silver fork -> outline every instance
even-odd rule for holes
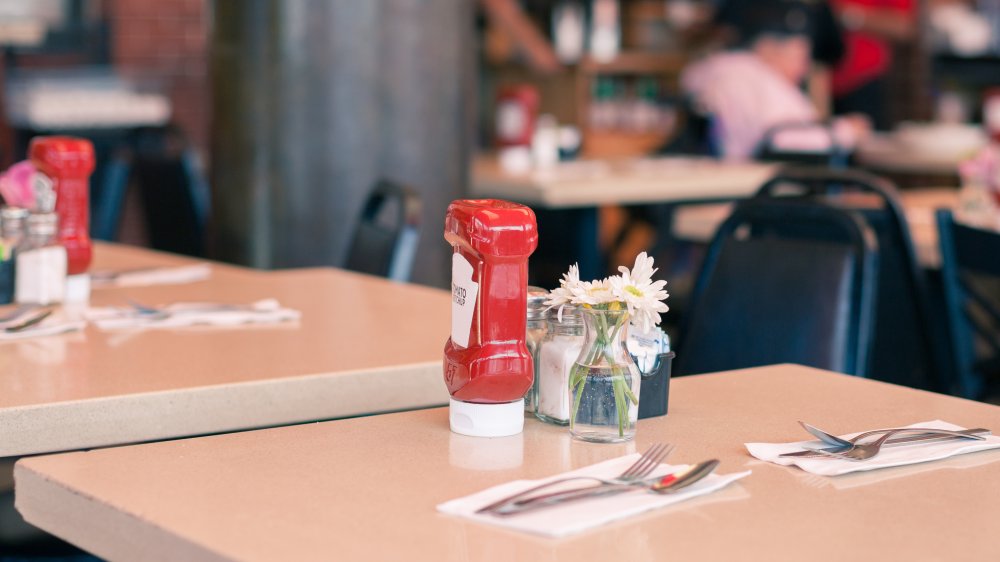
[[[811,434],[827,444],[837,447],[848,449],[855,443],[864,438],[896,430],[905,430],[908,432],[915,432],[919,430],[929,435],[950,435],[947,430],[938,430],[934,428],[890,428],[871,430],[860,433],[848,440],[837,436],[802,421],[797,422]]]
[[[851,440],[852,444],[851,448],[845,451],[834,452],[821,449],[814,450],[823,456],[854,461],[861,461],[870,459],[874,457],[879,453],[882,446],[893,436],[900,433],[926,432],[927,429],[913,428],[911,429],[897,429],[884,433],[880,438],[873,442],[866,444],[860,443],[861,436]],[[976,440],[984,440],[984,436],[948,430],[933,430],[937,433]]]
[[[635,463],[627,468],[619,475],[610,479],[588,476],[575,476],[562,478],[541,484],[496,501],[477,510],[476,513],[482,513],[491,512],[545,488],[567,482],[579,480],[588,480],[597,482],[601,484],[620,484],[640,481],[653,472],[675,447],[669,444],[656,443],[643,453]],[[537,496],[533,499],[539,499],[548,496]],[[553,493],[561,494],[566,491]]]

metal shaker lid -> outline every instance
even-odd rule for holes
[[[58,226],[58,215],[55,213],[33,213],[28,216],[27,221],[27,231],[29,235],[44,236],[52,236],[56,234]]]

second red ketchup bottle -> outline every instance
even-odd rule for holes
[[[523,397],[533,382],[532,359],[525,342],[526,332],[527,260],[538,244],[535,214],[523,205],[497,200],[458,200],[448,207],[444,236],[453,247],[452,266],[452,332],[444,351],[444,378],[450,394],[450,423],[452,431],[466,435],[490,437],[513,435],[522,432],[524,417]]]
[[[89,234],[89,179],[95,165],[94,147],[89,140],[79,138],[59,136],[45,136],[32,139],[29,148],[29,157],[35,168],[51,182],[56,196],[55,211],[58,215],[58,242],[65,248],[67,256],[67,272],[66,301],[87,301],[90,290],[89,278],[85,275],[90,265],[92,254],[91,240]]]

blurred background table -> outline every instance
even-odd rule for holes
[[[16,470],[17,506],[28,521],[107,560],[242,560],[409,559],[420,560],[535,559],[564,560],[711,560],[807,558],[818,561],[843,560],[843,549],[828,546],[830,536],[850,536],[852,549],[874,559],[989,559],[996,550],[992,523],[1000,514],[1000,451],[987,451],[935,462],[827,478],[755,460],[744,449],[743,442],[788,442],[808,438],[794,420],[805,419],[836,432],[894,426],[939,418],[969,427],[1000,428],[998,407],[793,365],[783,365],[675,379],[669,416],[639,421],[636,443],[600,445],[572,441],[566,429],[528,419],[522,435],[484,440],[450,433],[446,408],[19,460]],[[714,494],[615,523],[568,539],[549,541],[436,513],[435,505],[516,479],[541,477],[646,449],[654,441],[678,445],[668,462],[676,464],[719,458],[721,474],[752,468],[750,476]],[[872,521],[893,521],[892,527],[872,533]]]
[[[608,238],[607,225],[600,224],[599,208],[608,206],[670,204],[729,201],[750,196],[779,169],[777,165],[760,163],[729,163],[707,158],[674,157],[609,160],[583,160],[563,162],[552,168],[518,173],[503,171],[495,158],[482,156],[474,160],[471,194],[477,197],[498,197],[530,205],[538,215],[540,245],[533,263],[533,282],[549,288],[556,285],[560,274],[572,263],[578,262],[582,279],[604,277],[606,266],[601,240]],[[547,263],[557,264],[557,273],[539,270]]]
[[[857,165],[889,178],[901,188],[925,188],[931,186],[956,186],[960,183],[959,164],[972,157],[988,141],[981,127],[970,125],[919,123],[902,123],[895,131],[884,133],[875,133],[856,148],[853,159]]]
[[[480,157],[473,162],[473,195],[501,197],[547,209],[586,208],[609,204],[615,205],[696,201],[730,200],[750,196],[776,171],[778,165],[761,163],[730,163],[707,158],[673,157],[608,160],[586,160],[563,162],[552,168],[535,170],[519,174],[503,171],[494,158]]]

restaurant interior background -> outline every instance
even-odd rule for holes
[[[401,279],[439,287],[449,286],[451,250],[440,235],[448,202],[490,191],[477,185],[576,163],[625,162],[652,155],[687,154],[717,158],[725,154],[686,145],[693,129],[706,127],[681,84],[684,70],[734,43],[734,22],[720,21],[717,0],[0,0],[0,164],[4,168],[24,159],[28,141],[35,135],[65,133],[92,139],[98,155],[91,186],[91,229],[93,237],[268,269],[323,265],[365,269],[353,245],[371,196],[380,185],[401,185],[412,199],[376,217],[413,234]],[[975,125],[980,132],[991,95],[1000,98],[1000,2],[993,0],[914,0],[913,29],[888,42],[892,57],[884,78],[885,122],[870,122],[876,133],[927,141],[928,124]],[[552,289],[573,259],[585,259],[602,276],[646,249],[654,254],[671,293],[668,332],[682,323],[708,242],[729,208],[717,205],[615,204],[612,194],[588,213],[576,207],[537,208],[541,244],[530,265],[532,283]],[[957,163],[965,154],[916,155],[916,165],[882,146],[846,155],[847,163],[890,180],[906,194],[930,187],[958,192],[963,184]],[[819,61],[804,86],[824,123],[833,121],[829,73]],[[841,155],[756,154],[760,160],[842,166]],[[841,2],[831,1],[835,29],[842,34],[854,24]],[[968,143],[967,128],[951,128],[956,143]],[[589,232],[589,253],[573,252]],[[594,170],[581,166],[562,173],[587,175]],[[947,314],[941,302],[933,313]]]
[[[500,110],[524,102],[533,118],[569,139],[562,158],[622,159],[672,151],[695,123],[679,79],[684,68],[732,43],[733,25],[718,21],[717,0],[627,0],[604,3],[550,0],[461,2],[448,0],[351,2],[339,1],[76,0],[0,1],[4,108],[0,121],[0,162],[7,165],[23,159],[28,139],[38,133],[68,132],[93,139],[99,154],[92,185],[93,236],[265,268],[346,264],[363,205],[377,182],[384,179],[408,186],[419,194],[421,209],[402,220],[421,223],[410,281],[444,287],[448,282],[448,248],[434,232],[448,202],[471,193],[481,163],[503,145],[531,140],[531,131],[498,132]],[[894,52],[884,82],[886,128],[929,120],[980,123],[985,93],[995,86],[1000,65],[996,2],[924,0],[914,3],[913,30],[888,44]],[[641,210],[606,203],[599,210],[596,262],[609,271],[643,249],[656,249],[670,281],[674,323],[682,317],[706,240],[686,240],[670,206],[647,205]],[[538,209],[543,242],[532,264],[532,282],[554,287],[569,257],[562,250],[580,231],[574,212]],[[877,165],[870,169],[904,187],[959,185],[955,166],[910,169]],[[610,47],[593,46],[597,6],[609,6]],[[806,87],[828,119],[831,95],[810,78]]]
[[[683,98],[678,82],[683,67],[724,44],[710,28],[712,1],[624,0],[617,15],[618,42],[611,55],[573,54],[572,23],[565,8],[587,4],[552,0],[461,2],[269,2],[101,0],[8,1],[1,4],[5,111],[0,122],[0,157],[6,165],[21,159],[31,134],[73,130],[98,142],[99,168],[94,178],[95,236],[266,267],[343,263],[363,200],[378,178],[392,179],[412,186],[422,195],[426,222],[441,216],[446,202],[468,192],[473,155],[496,148],[496,101],[513,86],[528,86],[539,96],[539,111],[580,132],[583,157],[629,157],[657,152],[683,129]],[[957,3],[981,12],[980,23],[996,17],[990,2],[917,1],[916,33],[897,43],[886,87],[889,124],[941,118],[979,121],[983,91],[994,84],[997,66],[996,39],[953,41],[932,25],[931,9]],[[424,229],[412,278],[419,283],[446,285],[445,246]],[[627,216],[611,205],[601,210],[603,251],[608,253]],[[955,183],[954,174],[888,175],[909,186]],[[554,13],[570,23],[569,36],[557,37]],[[62,115],[45,115],[46,104],[61,106]],[[188,168],[163,174],[172,162]],[[109,106],[119,112],[107,122]]]

